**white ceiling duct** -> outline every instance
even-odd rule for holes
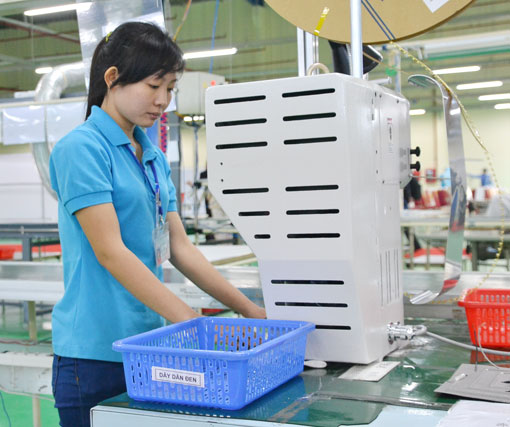
[[[50,73],[44,75],[39,81],[36,88],[34,98],[35,102],[44,102],[59,99],[64,91],[70,88],[84,85],[84,67],[82,62],[77,63],[67,64],[55,67]],[[54,191],[52,190],[49,175],[49,157],[53,145],[47,141],[43,143],[35,143],[31,145],[34,159],[43,184],[52,196],[56,198]]]

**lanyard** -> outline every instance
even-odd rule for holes
[[[162,205],[160,195],[160,188],[158,179],[155,167],[152,160],[150,164],[151,169],[154,176],[155,184],[155,190],[153,189],[151,183],[150,185],[150,180],[142,164],[138,159],[131,149],[127,144],[126,148],[133,158],[138,166],[139,166],[144,176],[147,180],[149,184],[151,191],[155,197],[156,205],[156,224],[164,223]]]

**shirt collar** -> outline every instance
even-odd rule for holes
[[[97,106],[92,106],[91,114],[88,120],[95,125],[106,138],[109,143],[115,146],[126,145],[130,144],[129,138],[109,114]],[[143,153],[142,159],[144,163],[147,161],[154,160],[157,156],[155,148],[143,129],[139,126],[135,126],[134,131],[134,137],[141,145]]]

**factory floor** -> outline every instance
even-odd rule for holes
[[[51,331],[43,329],[43,325],[51,320],[51,313],[37,315],[38,336],[39,344],[29,345],[28,328],[24,320],[24,310],[22,304],[4,304],[0,303],[0,352],[10,351],[39,352],[51,353]],[[0,427],[33,427],[32,402],[32,397],[28,395],[21,395],[10,393],[3,389],[3,384],[0,383]],[[54,406],[54,401],[52,395],[41,395],[40,403],[41,427],[59,427],[58,413]],[[47,311],[44,307],[38,306],[36,311],[41,312]]]

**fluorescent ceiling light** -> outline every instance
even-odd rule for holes
[[[483,82],[464,84],[460,84],[456,86],[457,90],[481,89],[484,88],[499,87],[503,85],[502,81],[489,81],[487,82]]]
[[[237,48],[233,47],[235,48],[221,49],[212,50],[204,51],[199,51],[186,53],[185,52],[183,56],[185,60],[190,59],[203,58],[219,56],[233,55],[233,54],[237,53]]]
[[[482,49],[507,48],[510,42],[510,30],[504,30],[495,32],[479,33],[468,35],[440,38],[425,40],[402,42],[401,46],[407,49],[424,49],[427,56],[430,55],[443,53],[462,52],[467,50]]]
[[[202,121],[206,118],[205,117],[204,115],[195,115],[193,116],[184,116],[183,120],[186,122],[193,122]]]
[[[76,3],[57,6],[28,10],[24,12],[24,15],[29,16],[35,16],[48,14],[69,11],[73,10],[82,11],[88,10],[93,2],[85,2],[83,3]]]
[[[500,104],[496,104],[494,107],[494,108],[499,110],[502,109],[510,109],[510,103],[504,103]]]
[[[449,74],[463,73],[470,72],[475,72],[480,70],[482,68],[479,66],[465,66],[463,67],[447,68],[443,69],[433,70],[434,73],[438,75]]]
[[[53,69],[53,67],[40,67],[35,69],[35,73],[40,74],[46,74],[52,71]]]
[[[501,100],[510,99],[510,93],[503,93],[501,94],[483,95],[478,97],[478,98],[480,101],[484,101]]]
[[[414,110],[410,110],[409,113],[412,116],[419,115],[423,115],[427,112],[426,111],[425,109],[412,109]]]

